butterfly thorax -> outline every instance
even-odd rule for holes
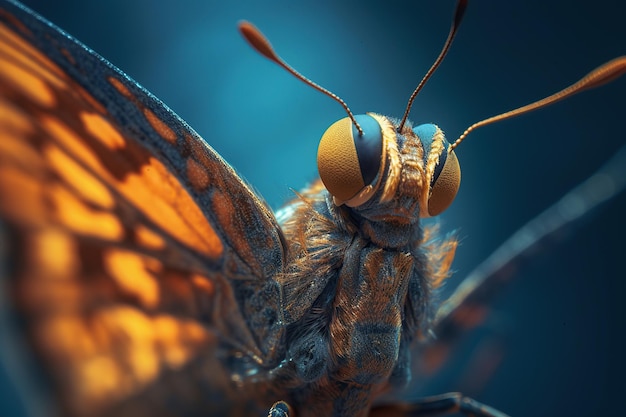
[[[289,246],[289,259],[285,273],[278,279],[283,289],[287,354],[279,366],[271,372],[273,378],[285,387],[289,397],[301,415],[307,412],[318,415],[358,415],[370,406],[380,391],[404,386],[410,379],[409,347],[415,336],[425,331],[428,325],[433,274],[437,267],[430,262],[423,248],[424,234],[419,221],[413,221],[411,216],[398,215],[384,221],[373,215],[373,209],[362,212],[343,206],[336,206],[320,184],[316,183],[280,212],[281,225]],[[416,211],[417,198],[405,197],[394,200],[402,205],[395,213],[407,213],[408,207]],[[390,213],[391,200],[385,210]],[[403,185],[398,183],[396,190],[402,189]]]

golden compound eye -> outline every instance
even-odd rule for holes
[[[424,148],[425,162],[427,171],[432,171],[428,194],[427,206],[421,208],[421,217],[435,216],[441,213],[450,206],[456,195],[459,189],[461,176],[459,162],[454,152],[449,149],[450,145],[444,136],[442,131],[434,124],[424,124],[414,128],[413,130],[420,140]],[[427,166],[433,155],[437,158],[435,166]]]
[[[377,188],[380,178],[380,172],[383,156],[383,137],[380,125],[376,119],[369,115],[356,115],[355,118],[363,130],[362,136],[348,117],[341,119],[329,127],[323,135],[319,145],[317,159],[320,177],[337,204],[346,204],[353,207],[360,205],[369,199]]]
[[[429,216],[435,216],[441,213],[447,209],[453,201],[457,193],[460,186],[461,173],[459,162],[453,150],[448,153],[447,149],[441,154],[447,154],[447,157],[439,174],[431,184],[431,192],[428,203],[428,212]]]

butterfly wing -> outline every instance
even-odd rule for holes
[[[122,404],[136,415],[145,410],[130,399],[151,391],[153,398],[190,397],[183,401],[188,405],[200,388],[191,382],[218,380],[216,358],[208,354],[224,343],[259,363],[270,365],[278,355],[280,344],[280,290],[272,278],[281,269],[284,257],[281,231],[271,211],[236,174],[233,169],[184,122],[156,98],[95,53],[18,3],[4,1],[0,3],[0,233],[2,296],[0,337],[4,340],[0,354],[4,365],[9,369],[24,345],[35,350],[34,360],[13,375],[24,385],[33,381],[45,398],[60,398],[62,411],[76,415],[99,415]],[[165,379],[171,382],[166,389],[156,389]],[[46,369],[41,377],[29,378],[40,369]]]

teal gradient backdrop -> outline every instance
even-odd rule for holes
[[[270,39],[278,52],[298,70],[342,97],[357,114],[368,110],[400,117],[411,92],[438,53],[447,34],[454,5],[454,1],[387,2],[199,1],[103,1],[29,0],[24,2],[108,59],[170,106],[234,166],[274,208],[317,175],[315,161],[317,142],[327,126],[345,115],[339,105],[303,84],[251,50],[235,30],[239,19],[252,20]],[[616,415],[623,412],[626,332],[624,245],[626,199],[623,195],[554,247],[548,248],[523,270],[508,292],[499,299],[491,322],[507,335],[506,359],[484,388],[472,383],[459,386],[455,377],[438,378],[425,388],[425,395],[468,387],[482,401],[513,415],[566,416]],[[416,123],[436,122],[453,141],[470,123],[552,94],[607,60],[626,53],[625,5],[618,1],[572,2],[567,0],[508,2],[473,0],[447,60],[418,97],[410,118]],[[449,289],[518,228],[599,167],[625,142],[626,78],[541,111],[476,131],[457,150],[464,178],[456,201],[442,217],[445,230],[457,229],[462,240]]]

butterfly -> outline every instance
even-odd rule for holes
[[[217,236],[222,237],[226,236],[230,239],[227,246],[234,247],[237,255],[248,253],[255,253],[253,257],[242,262],[233,261],[228,264],[229,269],[228,274],[232,276],[239,274],[246,276],[254,275],[246,266],[254,265],[253,270],[264,270],[266,266],[255,265],[255,258],[259,258],[269,264],[276,263],[279,257],[274,254],[260,254],[261,248],[266,244],[270,247],[276,246],[279,239],[274,239],[274,245],[263,242],[258,245],[254,245],[254,251],[250,247],[250,242],[255,242],[256,237],[254,235],[257,231],[275,227],[276,225],[272,223],[272,217],[262,205],[250,210],[254,213],[265,213],[260,220],[255,218],[246,218],[245,221],[233,222],[233,230],[220,230],[216,232],[209,229],[197,234],[196,238],[193,238],[193,230],[185,229],[185,220],[189,221],[193,219],[194,229],[202,230],[202,217],[192,211],[188,212],[186,208],[195,206],[191,200],[185,200],[185,190],[176,185],[176,181],[171,181],[171,177],[167,172],[173,172],[177,178],[186,178],[191,184],[191,188],[196,191],[204,189],[208,189],[207,178],[216,178],[227,177],[227,179],[237,178],[227,166],[221,163],[219,158],[208,162],[202,160],[206,155],[206,149],[202,148],[200,150],[194,147],[202,144],[196,136],[185,137],[187,145],[185,158],[191,155],[190,159],[196,162],[176,166],[175,162],[181,161],[169,161],[174,167],[168,165],[165,169],[147,155],[141,149],[137,150],[131,147],[126,153],[139,159],[129,159],[126,165],[122,164],[117,167],[115,161],[122,162],[123,158],[119,158],[119,154],[111,161],[104,165],[105,171],[98,171],[97,160],[95,167],[90,165],[91,170],[96,170],[98,176],[106,176],[106,170],[116,168],[111,173],[111,177],[107,179],[107,185],[117,193],[111,199],[118,201],[126,199],[130,201],[130,205],[136,208],[142,208],[141,213],[132,219],[133,230],[125,230],[124,236],[133,238],[127,244],[141,245],[145,256],[143,263],[135,264],[136,276],[144,278],[137,280],[137,285],[143,284],[142,288],[121,288],[126,297],[133,298],[133,302],[138,302],[145,308],[149,308],[154,301],[155,290],[150,285],[150,276],[157,274],[172,275],[171,283],[166,280],[160,283],[169,287],[161,289],[161,293],[170,294],[172,298],[170,307],[177,312],[186,308],[194,308],[190,305],[182,306],[177,301],[177,296],[184,298],[189,296],[175,291],[180,289],[177,285],[190,282],[197,287],[192,287],[202,304],[203,296],[208,297],[203,301],[210,300],[214,290],[211,287],[212,281],[208,280],[200,274],[185,277],[179,269],[183,265],[185,270],[189,269],[199,272],[206,268],[206,265],[198,265],[198,260],[192,257],[190,258],[176,259],[183,254],[175,250],[182,240],[182,246],[194,248],[198,253],[198,257],[204,260],[222,252],[219,251],[220,245],[215,241],[206,237]],[[142,91],[128,91],[124,88],[135,88],[134,84],[122,77],[116,83],[115,78],[109,79],[109,85],[100,86],[94,81],[94,89],[102,88],[102,94],[106,96],[110,94],[117,95],[121,94],[135,105],[129,108],[141,110],[141,115],[133,117],[131,113],[122,112],[114,114],[114,118],[130,117],[131,121],[127,123],[134,126],[133,134],[156,131],[159,135],[149,149],[151,155],[158,155],[170,152],[164,147],[168,141],[172,143],[174,136],[178,142],[178,131],[186,132],[188,130],[185,125],[168,113],[158,114],[152,114],[153,107],[142,102]],[[102,187],[98,187],[97,182],[84,184],[78,183],[72,183],[70,193],[63,194],[63,190],[56,192],[55,188],[49,189],[50,196],[46,196],[46,200],[51,199],[55,205],[63,203],[72,204],[71,193],[88,193],[80,196],[90,201],[86,212],[82,213],[88,221],[83,226],[89,229],[81,229],[81,233],[112,233],[116,231],[115,220],[107,216],[99,217],[89,217],[89,215],[99,211],[94,208],[108,208],[106,199],[107,191],[103,191]],[[212,342],[203,334],[201,328],[194,327],[192,323],[182,322],[184,323],[172,322],[171,317],[159,317],[154,326],[158,329],[162,326],[170,330],[178,325],[178,331],[188,330],[189,334],[189,340],[184,337],[178,336],[184,340],[183,346],[165,346],[170,338],[163,336],[161,340],[157,331],[152,336],[154,337],[152,345],[164,344],[163,351],[171,352],[172,358],[166,357],[167,364],[166,368],[175,368],[177,361],[183,360],[187,357],[195,357],[198,352],[185,352],[186,347],[191,349],[195,348],[206,353],[207,345]],[[82,122],[86,126],[99,126],[96,130],[88,132],[82,131],[80,137],[93,136],[98,140],[112,141],[104,143],[92,142],[88,146],[96,149],[99,145],[104,152],[106,148],[117,149],[120,153],[124,153],[124,140],[117,137],[105,135],[99,138],[99,133],[104,132],[110,133],[105,122],[101,122],[96,116],[96,122],[89,118],[93,113],[86,113]],[[72,161],[59,156],[54,149],[49,151],[52,155],[47,155],[48,161],[52,161],[56,158],[61,158],[61,162],[57,161],[57,165],[51,164],[58,170],[53,173],[54,178],[62,177],[62,181],[70,183],[72,179],[81,178],[88,182],[90,175],[80,170],[80,167],[72,167]],[[156,186],[162,182],[168,186],[164,197],[175,195],[178,203],[177,208],[186,211],[177,214],[184,218],[181,222],[173,224],[163,219],[176,219],[176,213],[171,213],[159,202],[159,198],[154,198],[153,194],[143,195],[134,195],[135,190],[155,190],[158,197],[162,189]],[[108,259],[104,265],[92,264],[99,268],[105,268],[109,278],[115,279],[115,262],[124,262],[118,257],[126,252],[115,252],[105,256],[101,253],[92,248],[95,252],[86,249],[86,253],[82,255],[80,259],[91,259],[90,256],[101,259]],[[160,388],[166,392],[151,393],[152,396],[160,397],[160,395],[184,398],[185,394],[190,397],[195,398],[188,389],[192,383],[188,380],[183,388],[177,388],[185,393],[179,392],[175,386],[182,385],[181,381],[176,381],[176,377],[172,376],[167,387]],[[230,196],[222,197],[211,196],[214,198],[220,198],[220,204],[215,203],[213,215],[220,215],[227,216],[238,211],[247,212],[245,208],[245,198],[225,210],[225,213],[221,212],[219,207],[226,205]],[[251,195],[242,182],[237,181],[233,183],[221,184],[216,189],[221,190],[227,189],[234,195],[242,194],[247,196]],[[112,324],[117,327],[122,323],[132,323],[131,317],[141,322],[142,318],[135,315],[131,312],[121,311],[119,317],[105,318],[105,322],[110,319]],[[150,361],[151,353],[149,347],[145,350],[135,354],[144,359],[136,362],[129,361],[125,366],[139,365],[143,361],[147,361],[145,372],[150,372]],[[52,246],[60,245],[55,236],[43,238],[43,242],[36,238],[33,242],[28,242],[29,247],[45,246],[47,238],[52,239]],[[122,206],[115,208],[114,217],[121,218],[127,218],[132,208]],[[116,387],[120,385],[115,383],[115,366],[112,370],[101,364],[102,368],[97,368],[94,373],[106,369],[113,374],[108,381],[103,377],[104,382]],[[62,271],[74,265],[66,259],[57,259],[53,257],[55,262],[60,261]],[[158,230],[165,230],[169,238],[164,246],[158,238],[165,239],[165,236],[159,236]],[[221,175],[208,175],[206,170],[216,165]],[[91,102],[91,109],[96,115],[103,112],[96,103]],[[222,336],[227,337],[231,328],[242,327],[235,323],[222,331]],[[65,50],[61,48],[59,53],[66,54],[72,58],[72,52],[80,54],[80,51]],[[212,371],[219,367],[215,363],[210,364],[203,364],[204,368]],[[112,235],[99,235],[91,236],[95,242],[101,238],[111,239]],[[172,268],[163,273],[163,267],[158,265],[160,260]],[[74,76],[79,79],[85,77],[88,72],[84,70]],[[71,338],[74,342],[74,336],[81,334],[80,329],[73,329]],[[228,223],[222,218],[214,221],[212,224],[218,223],[223,226]],[[240,347],[247,344],[238,340],[232,340],[233,344]],[[129,188],[125,189],[124,182],[119,180],[129,178]],[[106,152],[98,153],[105,161],[109,156]],[[274,297],[268,297],[264,306],[273,307],[269,303]],[[136,181],[140,181],[145,178],[150,181],[140,186]],[[82,216],[78,216],[74,219],[60,219],[68,221],[80,221]],[[171,206],[174,200],[170,199],[165,202],[165,206]],[[53,126],[46,123],[45,128],[49,130],[55,130]],[[63,335],[63,330],[54,331],[54,335]],[[219,317],[228,317],[228,312],[222,312]],[[177,252],[168,255],[160,250]],[[72,379],[72,369],[68,369],[69,378]],[[76,88],[77,94],[82,95],[81,88]],[[64,253],[71,253],[71,248],[67,247]],[[197,169],[195,163],[200,164],[203,169]],[[266,274],[271,275],[271,266],[266,267],[270,270]],[[218,291],[218,293],[224,295],[224,289]],[[129,387],[124,388],[132,390],[132,380]],[[211,404],[216,404],[217,400],[213,398]],[[148,323],[144,320],[145,327],[150,327]],[[59,133],[59,137],[65,137],[64,133]],[[96,295],[105,294],[98,290]],[[83,99],[89,100],[89,93]],[[128,267],[134,267],[131,260]],[[123,287],[123,283],[117,282],[117,285]],[[72,228],[80,226],[72,223]],[[106,304],[107,300],[103,298],[102,302]],[[193,194],[196,199],[203,199]],[[15,215],[20,216],[19,209]],[[98,374],[104,377],[107,373]],[[270,326],[262,326],[265,330]],[[225,176],[224,172],[232,173]],[[88,243],[94,242],[87,242],[84,246],[88,247]],[[91,387],[81,387],[87,390]],[[137,406],[131,403],[129,407]],[[99,100],[106,102],[106,98]],[[140,165],[146,169],[139,169]],[[74,206],[74,210],[81,207]],[[69,213],[70,207],[65,209]],[[68,171],[75,168],[77,171]],[[193,347],[196,342],[198,347]],[[198,377],[201,381],[205,378]],[[66,145],[67,148],[74,145]],[[149,202],[151,206],[145,206]],[[29,213],[21,213],[27,216]],[[129,334],[134,333],[126,330]],[[46,272],[52,275],[51,271]],[[190,406],[186,401],[185,405]],[[64,59],[58,57],[54,59]],[[255,227],[250,227],[251,223]],[[143,377],[150,378],[149,375]],[[106,402],[110,398],[105,398]],[[128,258],[124,261],[129,262]],[[213,157],[214,153],[209,155]],[[152,100],[145,99],[149,102]],[[150,143],[149,139],[145,140]],[[168,378],[163,377],[166,381]],[[169,179],[169,181],[161,181]],[[207,206],[211,206],[210,202]]]

